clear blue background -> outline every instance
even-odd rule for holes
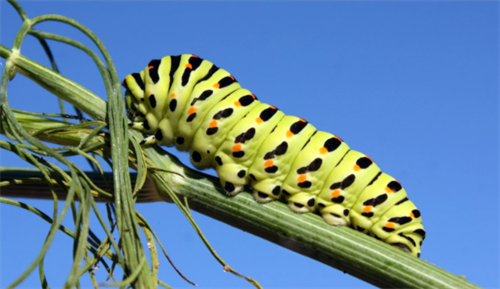
[[[288,114],[303,117],[320,129],[341,136],[352,148],[371,156],[382,169],[398,179],[422,213],[427,236],[423,246],[422,259],[486,288],[499,288],[499,5],[497,1],[417,2],[139,2],[111,1],[76,2],[63,1],[45,2],[20,2],[30,17],[48,13],[72,17],[90,28],[106,45],[121,77],[144,68],[150,59],[192,52],[233,73],[244,88],[248,88],[262,100],[276,106]],[[268,288],[355,288],[371,286],[348,275],[195,212],[194,217],[213,246],[226,262],[241,273],[252,277]],[[178,268],[202,288],[251,288],[249,283],[222,271],[175,206],[167,203],[139,204],[138,209],[152,224]],[[24,210],[1,205],[0,288],[9,285],[37,255],[49,228],[48,224]],[[84,53],[50,41],[60,72],[105,98],[105,91],[96,68]],[[8,85],[11,107],[54,114],[58,111],[56,98],[20,74]],[[70,271],[72,241],[61,233],[46,257],[47,277],[53,288],[60,287]],[[3,0],[0,4],[1,43],[10,47],[21,22],[13,8]],[[38,42],[29,35],[22,47],[21,53],[49,67],[48,60]],[[173,287],[191,288],[171,268],[165,259],[161,257],[160,278]],[[74,37],[90,45],[82,34],[62,24],[42,23],[34,28]],[[27,166],[16,157],[2,151],[1,166]],[[51,215],[52,202],[24,200]],[[36,270],[20,287],[40,287]],[[106,274],[102,267],[97,272],[98,279],[103,282]],[[82,287],[90,287],[89,278],[82,278]],[[187,164],[187,155],[175,152]],[[84,161],[74,159],[87,169]]]

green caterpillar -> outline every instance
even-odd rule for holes
[[[407,197],[405,190],[394,178],[382,172],[372,159],[361,153],[353,150],[337,136],[320,131],[303,119],[286,115],[275,107],[262,103],[249,91],[240,87],[239,83],[226,71],[194,55],[166,56],[160,60],[152,60],[143,71],[126,76],[123,82],[131,127],[152,134],[141,143],[175,146],[182,151],[189,151],[193,165],[199,169],[214,168],[220,178],[221,185],[229,195],[238,194],[247,184],[253,188],[253,196],[259,202],[264,203],[282,198],[286,200],[291,210],[298,213],[318,211],[328,224],[340,226],[348,226],[388,243],[416,256],[420,256],[420,251],[425,234],[419,210]]]

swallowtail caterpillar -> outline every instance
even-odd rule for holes
[[[226,193],[230,195],[238,194],[247,184],[252,187],[255,200],[262,203],[284,198],[292,212],[303,213],[317,211],[328,224],[339,226],[349,226],[419,257],[425,233],[421,220],[421,213],[410,200],[399,182],[385,173],[366,155],[353,150],[337,136],[318,130],[304,119],[286,115],[275,107],[261,102],[248,89],[243,89],[231,74],[208,61],[194,55],[187,54],[176,56],[167,56],[159,60],[152,60],[143,71],[126,76],[123,82],[131,127],[152,134],[141,143],[174,146],[181,151],[189,151],[193,165],[199,169],[214,168]]]

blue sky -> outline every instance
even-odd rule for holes
[[[254,2],[90,1],[20,2],[30,17],[48,13],[69,16],[90,28],[107,46],[121,78],[144,68],[151,59],[186,53],[192,53],[209,60],[232,73],[244,88],[251,90],[260,100],[276,106],[288,114],[305,118],[319,129],[338,135],[354,149],[369,155],[383,170],[399,180],[422,213],[427,236],[423,246],[421,258],[483,287],[499,288],[499,3],[494,1],[336,2]],[[194,212],[194,218],[220,256],[240,273],[253,277],[267,288],[370,288],[370,285],[325,265]],[[221,267],[210,255],[177,208],[168,203],[138,204],[138,211],[146,217],[159,235],[178,268],[202,288],[250,288],[250,284],[223,271]],[[49,225],[26,211],[0,204],[0,288],[9,285],[35,257],[42,244]],[[82,52],[51,42],[57,63],[62,73],[104,98],[105,92],[96,67]],[[56,98],[19,74],[8,86],[11,107],[39,112],[54,113],[58,111]],[[53,288],[60,287],[70,271],[72,243],[69,238],[60,234],[46,258],[47,277]],[[1,43],[10,47],[22,21],[8,3],[0,1]],[[45,65],[50,66],[39,43],[33,37],[26,37],[21,53]],[[64,25],[51,22],[39,24],[35,28],[72,37],[90,45],[81,33]],[[159,278],[175,288],[192,287],[177,276],[163,257]],[[1,166],[26,167],[17,157],[1,151]],[[52,203],[48,201],[24,201],[51,214]],[[40,287],[36,271],[20,287]],[[186,155],[170,149],[185,163],[189,162]],[[90,279],[83,277],[81,287],[90,287]],[[105,269],[97,271],[98,279],[105,280]],[[85,161],[73,159],[86,169]]]

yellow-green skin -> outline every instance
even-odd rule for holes
[[[152,60],[145,70],[127,76],[123,82],[129,115],[132,121],[130,126],[150,134],[142,143],[175,146],[182,151],[190,151],[191,161],[198,169],[215,168],[220,178],[220,182],[228,195],[238,194],[246,185],[252,186],[254,198],[259,202],[263,203],[278,199],[286,200],[290,209],[297,213],[318,212],[330,225],[349,226],[399,248],[416,256],[420,256],[421,245],[425,235],[419,210],[408,200],[406,192],[394,178],[380,171],[379,167],[368,157],[361,153],[352,150],[338,137],[326,132],[318,131],[305,120],[292,116],[287,116],[273,106],[259,102],[255,96],[245,89],[226,71],[194,55],[166,56],[160,60]]]

